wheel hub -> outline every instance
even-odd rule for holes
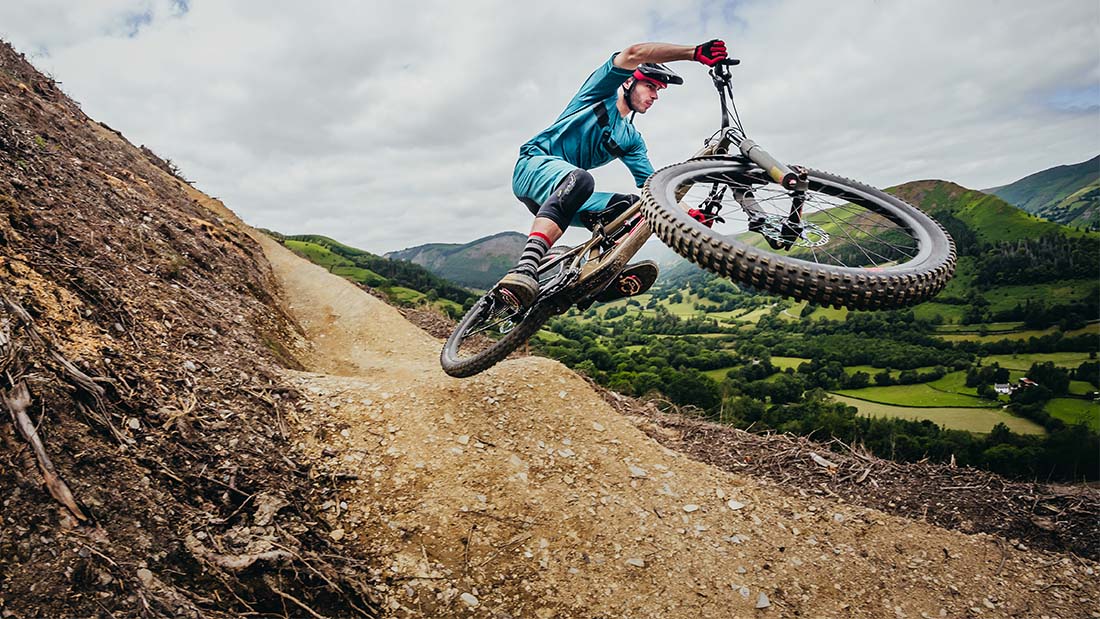
[[[816,224],[804,221],[799,225],[799,229],[793,229],[789,226],[787,217],[783,215],[765,215],[759,223],[754,223],[753,229],[757,230],[766,238],[775,243],[792,247],[814,248],[826,245],[830,240],[830,235],[822,228]]]

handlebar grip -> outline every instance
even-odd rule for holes
[[[726,58],[726,59],[719,61],[718,65],[719,64],[727,66],[734,66],[739,65],[741,61],[738,59],[730,58]]]

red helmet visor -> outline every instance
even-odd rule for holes
[[[641,71],[636,69],[633,74],[634,80],[640,80],[644,81],[649,82],[656,85],[660,89],[667,88],[667,83],[661,81],[657,79],[644,75]]]

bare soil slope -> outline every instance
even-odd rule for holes
[[[311,512],[323,485],[302,469],[288,443],[282,410],[295,400],[274,370],[298,364],[283,343],[293,339],[295,327],[274,299],[271,269],[246,227],[224,207],[184,183],[164,161],[93,120],[11,48],[0,41],[0,614],[4,619],[78,617],[237,617],[253,613],[299,614],[307,604],[333,616],[371,616],[365,581],[371,580],[361,556],[345,556],[340,545],[313,532]]]
[[[511,360],[471,380],[450,379],[438,369],[439,342],[408,323],[393,309],[266,239],[261,241],[285,297],[285,306],[304,329],[307,372],[287,372],[287,378],[309,401],[297,411],[301,444],[333,478],[345,480],[327,507],[326,518],[333,539],[358,540],[366,554],[383,557],[385,606],[396,616],[561,617],[742,617],[763,616],[856,617],[1081,617],[1096,612],[1099,596],[1093,563],[1069,556],[1021,551],[985,534],[968,536],[829,499],[800,495],[697,462],[663,447],[610,408],[584,381],[556,362],[534,357]]]

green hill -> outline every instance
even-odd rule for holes
[[[514,263],[522,250],[527,236],[516,232],[502,232],[464,244],[445,244],[435,243],[422,245],[386,254],[387,259],[405,261],[424,267],[439,276],[462,285],[485,290],[495,284]]]
[[[1052,234],[1078,235],[1075,230],[1034,216],[1015,207],[997,196],[966,188],[948,181],[936,180],[920,180],[906,183],[886,190],[931,214],[947,227],[958,245],[966,245],[971,238],[985,244],[1031,239]],[[966,225],[965,233],[957,228],[952,229],[951,217]],[[966,252],[959,247],[960,254]]]
[[[1066,225],[1100,228],[1100,155],[1082,163],[1058,166],[1033,174],[1007,185],[984,190],[987,194],[993,194],[1029,213]]]
[[[287,235],[265,231],[293,251],[313,262],[353,281],[378,289],[388,296],[392,302],[405,305],[425,300],[433,301],[452,314],[458,312],[461,307],[474,299],[473,293],[433,274],[423,267],[407,262],[389,259],[346,245],[327,237],[319,235]]]

